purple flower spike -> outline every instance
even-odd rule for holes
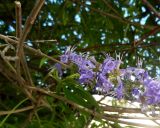
[[[132,95],[135,96],[139,96],[140,94],[140,90],[137,88],[133,88],[132,91]]]
[[[102,89],[104,89],[104,91],[108,93],[111,89],[113,87],[112,83],[108,80],[107,79],[105,83],[102,83]]]

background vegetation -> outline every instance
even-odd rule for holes
[[[67,46],[73,46],[77,47],[76,51],[82,53],[89,53],[94,56],[100,62],[104,59],[103,52],[108,53],[115,58],[115,52],[123,54],[123,63],[122,67],[135,66],[139,57],[143,60],[143,68],[147,69],[152,77],[160,77],[160,56],[160,1],[158,0],[44,0],[31,1],[25,0],[20,0],[20,3],[12,0],[0,0],[0,51],[1,55],[0,60],[0,126],[5,128],[26,127],[30,128],[34,127],[61,128],[79,128],[88,127],[92,119],[97,120],[99,125],[93,123],[91,127],[110,127],[117,128],[122,127],[117,123],[123,123],[129,125],[139,126],[139,124],[134,124],[121,121],[119,115],[107,115],[105,111],[115,111],[118,113],[130,112],[141,113],[140,109],[127,109],[120,108],[122,104],[116,103],[119,101],[114,101],[112,110],[108,105],[103,106],[93,98],[91,93],[83,89],[74,79],[78,77],[76,73],[61,79],[59,78],[56,70],[54,67],[55,63],[59,62],[59,56],[63,54]],[[69,86],[71,88],[65,88]],[[61,64],[65,67],[66,65]],[[22,8],[22,17],[21,15]]]

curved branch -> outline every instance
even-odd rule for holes
[[[37,50],[33,48],[26,45],[23,45],[24,48],[28,51],[32,53],[32,55],[43,57],[48,58],[48,59],[53,61],[54,62],[58,63],[67,68],[69,68],[69,66],[57,60],[52,57],[49,56],[45,54],[39,50]],[[18,41],[12,39],[7,36],[5,36],[1,34],[0,35],[0,39],[6,40],[13,45],[19,44],[18,43]]]
[[[18,113],[26,111],[31,110],[35,107],[33,106],[28,106],[20,109],[18,109],[14,111],[10,110],[11,111],[0,111],[0,116],[5,115]]]
[[[146,0],[142,0],[145,5],[146,3],[146,5],[155,15],[156,16],[159,18],[160,18],[160,13],[156,11],[156,9]]]

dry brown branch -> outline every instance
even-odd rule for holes
[[[106,105],[101,108],[105,111],[113,112],[124,113],[142,113],[141,109],[135,108],[129,108],[115,107]]]
[[[35,42],[39,43],[52,42],[57,42],[57,40],[35,40],[30,42],[34,42],[37,43]]]
[[[122,116],[115,114],[104,114],[105,116],[114,118],[125,119],[134,119],[147,120],[154,120],[152,121],[157,120],[159,120],[160,118],[160,117],[144,117],[130,116],[131,115],[126,116],[120,115]]]
[[[20,109],[18,109],[14,111],[10,110],[11,111],[0,111],[0,116],[9,114],[13,114],[22,112],[26,111],[31,110],[35,107],[33,106],[28,106]]]
[[[16,17],[16,38],[19,39],[22,33],[22,16],[21,3],[19,1],[15,1],[15,5]],[[15,65],[17,73],[17,80],[21,77],[20,66],[20,58],[18,49],[20,46],[20,42],[19,44],[18,42],[17,47],[16,55],[18,58],[15,63]]]
[[[25,23],[23,31],[21,36],[19,40],[19,44],[17,50],[17,54],[20,59],[20,60],[22,64],[22,66],[24,70],[26,77],[29,82],[29,84],[33,86],[33,82],[30,74],[29,71],[26,60],[25,61],[25,57],[23,49],[23,44],[27,36],[30,31],[39,12],[44,3],[44,0],[37,0],[35,5],[32,10]]]
[[[22,31],[22,17],[21,4],[19,1],[15,1],[15,5],[16,17],[16,37],[19,38],[20,38]]]
[[[48,59],[53,61],[54,62],[58,63],[65,67],[69,67],[69,66],[55,59],[54,58],[47,55],[43,53],[39,50],[37,50],[33,48],[26,45],[23,45],[24,48],[31,53],[32,53],[32,55],[43,57],[48,58]],[[0,39],[6,40],[13,45],[14,45],[18,44],[18,41],[12,39],[7,36],[5,36],[1,34],[0,35]]]

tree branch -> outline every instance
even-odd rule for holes
[[[24,29],[21,36],[19,40],[19,45],[17,50],[18,50],[17,52],[18,56],[21,60],[22,66],[25,72],[26,76],[26,77],[28,80],[31,86],[32,85],[33,87],[33,82],[31,77],[29,71],[26,60],[25,61],[25,57],[23,49],[23,44],[27,36],[30,31],[35,20],[40,10],[44,3],[44,0],[37,0],[37,1],[31,12],[26,21],[24,27]]]
[[[111,4],[110,4],[108,0],[102,0],[105,4],[106,6],[110,8],[113,12],[119,16],[120,16],[120,15],[117,10],[113,8]]]
[[[145,5],[155,14],[155,17],[156,15],[159,19],[160,17],[160,13],[156,11],[156,9],[146,0],[142,0]]]
[[[0,116],[5,115],[18,113],[26,111],[31,110],[35,107],[33,106],[29,106],[27,107],[23,107],[25,108],[18,109],[14,111],[10,110],[11,111],[0,111]]]
[[[21,3],[19,1],[15,1],[15,5],[16,15],[16,38],[19,39],[22,33],[22,16]],[[20,48],[20,42],[19,44],[18,42],[17,47],[16,55],[18,59],[15,61],[15,65],[17,74],[17,80],[21,77],[20,66],[20,54],[19,56],[20,52],[18,51]]]
[[[15,1],[15,5],[16,17],[16,37],[19,38],[20,38],[20,37],[22,33],[22,16],[21,3],[19,1]]]
[[[43,57],[48,58],[48,59],[54,61],[52,62],[58,63],[67,68],[69,68],[69,66],[55,59],[54,58],[47,55],[43,53],[39,50],[37,50],[33,48],[26,45],[23,45],[24,48],[28,51],[32,53],[32,55]],[[0,35],[0,39],[6,40],[13,45],[15,45],[19,43],[19,42],[12,39],[7,36],[5,36],[1,34]]]
[[[146,34],[145,34],[137,41],[132,42],[134,43],[134,47],[138,46],[139,45],[143,42],[143,40],[147,38],[148,36],[153,35],[160,31],[160,26],[158,26],[154,28]]]

